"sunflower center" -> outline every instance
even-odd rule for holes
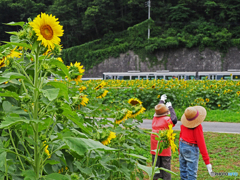
[[[53,31],[51,27],[52,26],[47,25],[43,25],[42,27],[41,25],[40,31],[43,37],[48,40],[51,40],[53,36]]]
[[[133,100],[129,103],[132,105],[140,104],[139,103],[139,102],[135,100]]]

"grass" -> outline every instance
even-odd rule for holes
[[[210,158],[210,162],[213,167],[213,172],[217,173],[224,172],[238,172],[238,177],[228,176],[219,176],[211,177],[208,173],[206,166],[202,158],[201,154],[199,155],[198,180],[210,180],[214,179],[219,180],[240,180],[240,145],[239,147],[240,141],[240,134],[215,133],[211,132],[204,132],[205,141]],[[136,149],[136,153],[137,153],[147,158],[147,163],[150,167],[151,165],[150,142],[150,134],[140,134],[138,138],[145,142],[146,142],[148,149]],[[177,176],[172,175],[172,180],[179,180],[180,176],[179,163],[178,152],[175,152],[172,156],[171,167],[173,172],[179,175]],[[175,143],[178,147],[179,139],[179,135],[180,131],[173,131],[177,134]],[[144,180],[148,180],[148,176],[145,176]]]
[[[207,110],[207,116],[205,120],[203,121],[214,122],[225,122],[240,123],[240,109],[239,111],[227,110]],[[153,115],[155,112],[155,110],[153,109],[146,111],[140,116],[144,119],[151,119],[152,121]],[[175,109],[175,112],[177,116],[178,120],[180,120],[182,115],[183,115],[184,111],[185,110]]]

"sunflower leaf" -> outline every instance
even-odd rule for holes
[[[9,44],[17,46],[25,47],[29,49],[31,49],[33,48],[29,45],[25,43],[19,43],[13,42],[1,41],[7,44]]]
[[[63,71],[66,76],[70,78],[70,75],[68,70],[66,66],[61,62],[57,60],[53,59],[51,59],[50,63],[51,65],[55,65]]]
[[[12,31],[10,32],[6,32],[6,33],[14,35],[17,35],[17,32],[16,31]]]
[[[20,22],[14,22],[4,23],[2,24],[13,26],[21,26],[23,29],[23,25],[26,23],[22,21]]]

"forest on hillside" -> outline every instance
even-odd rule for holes
[[[209,47],[219,50],[224,53],[232,46],[240,46],[240,0],[220,0],[216,1],[206,0],[151,0],[151,19],[148,21],[148,9],[146,6],[146,0],[121,0],[117,1],[107,0],[72,0],[68,1],[58,0],[2,0],[0,3],[0,41],[9,41],[9,35],[3,32],[16,30],[16,27],[7,26],[2,23],[25,21],[32,19],[42,12],[52,14],[58,18],[64,29],[64,35],[61,43],[64,49],[63,54],[63,59],[67,65],[71,62],[80,61],[88,69],[97,63],[110,56],[117,56],[121,53],[131,49],[142,53],[142,56],[153,52],[158,49],[163,49],[184,47],[188,48],[199,47],[201,51],[204,47]],[[151,31],[149,40],[147,38],[147,30],[150,24]]]

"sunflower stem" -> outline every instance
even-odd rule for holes
[[[33,117],[36,121],[38,118],[38,98],[39,94],[38,83],[38,76],[39,54],[40,47],[38,46],[36,51],[35,62],[35,67],[34,84],[34,112]],[[34,166],[35,172],[37,179],[39,178],[39,170],[40,163],[39,165],[39,160],[38,137],[38,123],[35,123],[34,126],[34,139],[35,143],[34,148],[34,154],[35,168]]]

